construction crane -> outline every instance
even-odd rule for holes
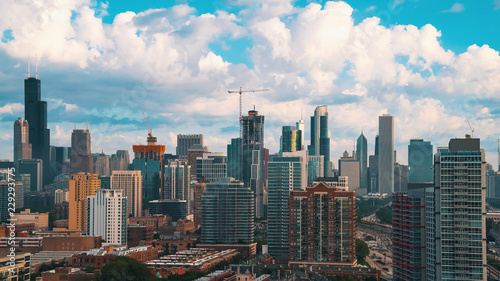
[[[149,128],[145,115],[144,111],[143,114],[144,118],[147,128],[149,138],[150,137],[152,137],[152,130],[150,129]]]
[[[242,93],[249,92],[256,92],[265,91],[269,91],[269,89],[265,89],[247,90],[242,90],[242,87],[240,87],[239,90],[228,90],[228,93],[239,93],[239,117],[241,122],[242,116]]]
[[[242,112],[242,94],[248,92],[254,92],[269,91],[269,89],[264,89],[246,90],[242,90],[242,87],[240,87],[239,90],[228,90],[228,93],[238,93],[239,95],[239,110],[240,136],[240,155],[239,159],[240,163],[240,170],[242,166],[243,150],[243,142],[242,133],[243,129]],[[240,176],[239,180],[242,180],[242,174],[240,174]]]
[[[471,138],[473,138],[474,129],[471,125],[468,119],[466,119],[467,122],[471,130]]]

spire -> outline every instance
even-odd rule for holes
[[[35,78],[38,79],[37,75],[38,77],[37,64],[37,56],[35,53],[35,72],[36,70],[35,74]]]
[[[29,54],[28,56],[27,69],[26,78],[29,78],[30,74],[30,67],[29,58]]]

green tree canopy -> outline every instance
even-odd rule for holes
[[[359,239],[356,239],[356,256],[357,254],[358,263],[364,262],[365,261],[365,257],[369,255],[369,248],[367,244],[363,241]]]
[[[97,280],[106,281],[146,281],[151,281],[156,280],[155,278],[145,264],[141,263],[134,259],[127,257],[118,257],[118,258],[107,264],[102,268],[100,278]]]

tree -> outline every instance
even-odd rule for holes
[[[369,255],[369,249],[367,244],[363,241],[359,239],[356,239],[356,256],[357,254],[358,263],[361,263],[365,261],[365,257]]]
[[[100,278],[97,280],[106,281],[120,281],[124,280],[151,281],[156,280],[155,278],[145,264],[141,263],[134,259],[127,257],[118,257],[118,258],[107,264],[102,268]]]

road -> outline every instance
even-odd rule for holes
[[[368,263],[371,267],[379,269],[382,273],[382,277],[388,280],[392,280],[392,252],[391,229],[379,226],[373,225],[358,224],[357,231],[357,237],[365,241],[370,240],[369,236],[372,236],[377,241],[377,246],[370,249],[370,256],[366,259]]]

